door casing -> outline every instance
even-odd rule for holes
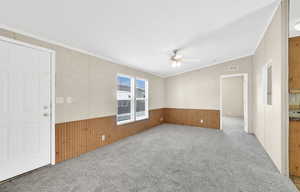
[[[223,81],[221,81],[225,78],[236,77],[243,77],[243,96],[244,114],[244,129],[246,133],[249,133],[249,106],[248,108],[249,102],[249,89],[248,74],[246,73],[239,73],[239,74],[221,75],[220,78],[220,130],[223,130],[222,123],[223,108],[222,99],[223,95],[222,94],[222,87]]]

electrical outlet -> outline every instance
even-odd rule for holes
[[[161,123],[164,119],[162,116],[160,119],[160,121]]]
[[[70,104],[73,103],[73,98],[71,97],[67,97],[66,99],[66,103]]]
[[[106,138],[105,135],[102,135],[101,138],[102,141],[105,141]]]

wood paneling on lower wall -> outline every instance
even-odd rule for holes
[[[149,110],[149,119],[118,126],[116,123],[115,116],[104,117],[70,122],[56,124],[56,162],[59,162],[76,157],[86,152],[94,150],[99,147],[109,144],[113,143],[119,140],[150,128],[161,124],[164,117],[163,113],[163,109]],[[101,138],[105,134],[105,139],[103,142]]]
[[[220,129],[220,114],[219,110],[212,110],[192,109],[187,109],[169,108],[165,108],[164,111],[164,122],[169,123],[185,125],[196,126],[208,128],[211,128]],[[201,120],[203,120],[203,123],[201,123]]]
[[[300,176],[300,135],[300,121],[290,121],[289,134],[289,167],[290,175],[295,176]]]
[[[220,129],[220,112],[217,110],[185,109],[164,108],[166,109],[157,109],[149,111],[149,119],[135,122],[123,125],[116,125],[116,121],[115,116],[104,117],[70,122],[56,124],[56,162],[59,162],[76,157],[82,154],[96,149],[102,146],[113,143],[119,140],[156,126],[164,122],[169,123],[202,127]],[[105,141],[101,139],[102,135],[105,135]],[[202,119],[204,123],[200,123]]]

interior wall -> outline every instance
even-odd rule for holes
[[[167,108],[192,109],[199,109],[220,110],[220,76],[222,75],[237,74],[244,73],[248,74],[249,80],[248,100],[249,112],[249,132],[252,132],[251,128],[252,103],[252,98],[250,94],[252,93],[252,57],[246,57],[220,64],[190,72],[185,73],[175,76],[169,77],[165,79],[165,103]],[[231,69],[235,68],[235,70]]]
[[[223,116],[240,117],[242,118],[244,115],[243,93],[243,77],[239,76],[241,77],[235,77],[223,78],[222,81],[222,103],[223,107],[222,112]]]
[[[279,170],[283,173],[286,171],[285,153],[286,137],[285,132],[287,128],[285,125],[285,104],[286,100],[285,96],[288,92],[287,87],[287,63],[285,60],[285,54],[286,50],[285,37],[287,41],[286,27],[287,29],[286,20],[286,4],[281,4],[274,16],[273,20],[269,26],[253,58],[253,63],[254,71],[253,75],[254,85],[254,120],[255,134]],[[263,78],[262,74],[263,68],[267,63],[271,63],[272,67],[272,97],[273,102],[271,106],[266,106],[263,100]]]
[[[52,49],[56,51],[56,97],[57,101],[56,108],[56,123],[68,122],[73,121],[115,115],[117,111],[116,94],[116,75],[119,73],[142,78],[148,79],[149,83],[149,109],[156,109],[164,107],[164,81],[162,78],[124,66],[116,64],[76,51],[49,43],[42,41],[9,31],[0,28],[0,35],[6,37],[39,46]],[[60,102],[63,98],[64,102],[60,104]]]

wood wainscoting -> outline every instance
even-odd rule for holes
[[[291,176],[295,176],[300,177],[300,135],[300,121],[294,120],[290,120],[289,133],[289,171]]]
[[[119,140],[163,123],[163,109],[149,110],[149,119],[135,122],[123,125],[116,125],[116,121],[115,116],[111,116],[77,121],[56,124],[56,162],[59,162],[76,157],[84,153],[94,150],[99,147],[109,144],[113,143]],[[106,138],[102,141],[102,136]]]
[[[216,110],[186,109],[166,108],[162,109],[149,110],[149,119],[126,124],[124,125],[116,125],[116,121],[115,116],[111,116],[70,122],[56,124],[56,163],[76,157],[82,154],[96,149],[102,146],[113,143],[119,140],[156,126],[164,122],[169,123],[194,126],[219,129],[220,127],[220,112]],[[104,141],[101,137],[105,137]]]
[[[170,123],[184,125],[197,126],[201,127],[208,128],[220,129],[220,111],[218,110],[211,110],[193,109],[189,109],[169,108],[165,108],[164,111],[164,120],[166,123]]]

